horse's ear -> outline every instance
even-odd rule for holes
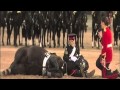
[[[80,58],[84,58],[83,55],[80,55]]]
[[[49,53],[52,55],[56,55],[56,53]]]

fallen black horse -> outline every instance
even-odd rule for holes
[[[63,64],[63,59],[62,61],[61,57],[58,56],[54,53],[48,53],[48,51],[43,48],[36,46],[31,46],[29,47],[23,47],[18,49],[15,55],[14,60],[8,69],[5,70],[1,72],[1,75],[14,75],[18,74],[29,75],[46,75],[50,77],[57,77],[61,78],[63,75],[61,66],[62,68]]]

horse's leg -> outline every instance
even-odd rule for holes
[[[42,30],[41,37],[42,35],[41,39],[42,43],[42,47],[43,47],[43,43],[44,31],[45,33],[44,28],[42,28]]]
[[[69,30],[67,28],[67,45],[68,43],[68,36]]]
[[[49,37],[50,33],[50,28],[48,26],[47,35],[47,46],[49,46],[49,39],[50,35]]]
[[[63,28],[63,49],[65,46],[65,28]]]
[[[34,40],[36,31],[34,29],[34,32],[32,36],[32,44],[34,47],[35,43]]]
[[[16,30],[18,30],[16,25],[14,25],[14,45],[16,48],[17,44],[17,37],[18,31]]]
[[[33,35],[33,31],[32,26],[29,26],[29,33],[28,40],[28,44],[31,45],[31,39]]]
[[[50,37],[49,44],[49,48],[51,48],[51,31],[52,31],[50,27],[50,33],[49,31]]]
[[[42,39],[41,41],[42,37],[42,28],[39,24],[39,44],[41,48],[42,46],[42,41],[41,43]]]
[[[80,48],[82,46],[81,43],[81,38],[82,32],[80,28]]]
[[[10,36],[9,38],[10,32],[10,28],[8,24],[7,26],[7,44],[8,46],[10,42],[9,40]]]
[[[11,36],[13,28],[14,28],[12,24],[10,26],[10,43],[11,41]]]
[[[98,36],[98,50],[100,46],[100,44],[99,46],[100,40]]]
[[[70,27],[68,27],[67,30],[67,44],[68,42],[68,34],[72,33],[70,31]]]
[[[55,49],[56,45],[55,38],[56,33],[56,29],[55,31],[56,28],[54,28],[53,33],[53,44]]]
[[[4,28],[6,27],[3,26],[2,32],[3,30],[2,35],[2,44],[4,47]]]
[[[18,32],[17,33],[19,40],[19,45],[21,45],[20,42],[20,25],[17,26]]]
[[[83,43],[84,37],[84,30],[82,30],[82,49],[84,49],[84,41]]]
[[[37,26],[36,38],[37,45],[39,45],[39,30]]]
[[[116,39],[116,45],[118,46],[119,37],[119,33],[120,32],[116,31],[116,37],[115,35]]]
[[[56,42],[55,38],[56,32],[55,30],[54,41],[54,49],[56,46]]]
[[[79,44],[79,40],[80,36],[79,38],[80,34],[80,27],[79,27],[77,35],[77,42],[79,47],[80,47]]]
[[[94,32],[93,25],[92,26],[92,49],[94,46],[94,41],[93,40],[94,36]]]
[[[44,31],[44,47],[46,47],[45,39],[46,33],[46,29],[48,28],[45,28]]]
[[[25,46],[27,46],[27,42],[28,34],[28,27],[26,27],[25,34]]]
[[[94,33],[94,46],[97,47],[98,47],[97,42],[97,38],[98,38],[97,34],[97,30],[95,28]]]
[[[60,29],[59,27],[57,33],[58,42],[57,43],[59,48],[60,46]]]

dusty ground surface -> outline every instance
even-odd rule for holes
[[[83,54],[86,60],[88,60],[90,66],[88,72],[94,69],[95,69],[95,75],[96,76],[92,77],[92,79],[96,78],[95,79],[101,78],[101,71],[99,70],[98,69],[95,65],[96,59],[98,58],[100,51],[101,50],[95,49],[90,48],[88,49],[81,49],[81,54]],[[1,66],[0,71],[6,70],[4,69],[7,69],[14,59],[14,57],[15,53],[18,48],[10,47],[2,47],[1,49],[1,53],[0,68]],[[12,75],[10,76],[6,76],[0,77],[0,78],[7,79],[42,79],[40,78],[45,79],[48,77],[43,78],[42,76],[24,75]],[[111,69],[113,70],[120,67],[119,62],[119,54],[118,50],[114,50],[113,60],[110,66]],[[49,51],[52,52],[56,52],[57,54],[58,55],[62,57],[63,57],[63,55],[64,49],[62,48],[57,48],[53,49],[55,48],[48,49],[50,48],[45,48]],[[82,78],[67,76],[65,76],[61,79],[80,79]]]
[[[101,49],[92,48],[91,45],[91,40],[92,42],[91,35],[92,35],[91,32],[91,19],[89,19],[88,24],[88,31],[85,33],[84,44],[85,49],[80,49],[81,54],[82,54],[89,63],[89,67],[90,65],[88,72],[89,72],[94,69],[95,69],[95,73],[94,77],[90,78],[87,79],[102,79],[101,76],[101,71],[95,66],[96,60],[98,57],[101,51]],[[6,46],[1,46],[0,49],[0,71],[2,71],[8,68],[14,59],[15,52],[16,52],[19,47],[20,49],[20,47],[8,46],[4,45]],[[120,50],[119,52],[118,47],[114,47],[113,60],[111,64],[110,63],[110,68],[113,70],[117,69],[116,68],[120,70]],[[12,75],[8,76],[1,76],[0,78],[3,79],[49,79],[46,77],[43,78],[42,76],[34,75],[36,76],[32,75]],[[51,52],[55,52],[58,55],[62,57],[63,57],[64,49],[63,50],[62,46],[59,48],[50,48],[46,47],[47,50]],[[74,77],[70,76],[65,76],[62,78],[60,79],[86,79],[84,78]],[[61,40],[61,46],[62,44],[62,38]],[[6,39],[6,34],[5,36],[5,41]],[[12,40],[11,40],[12,42],[14,41]],[[119,77],[118,79],[120,79]]]

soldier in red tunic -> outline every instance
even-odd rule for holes
[[[102,36],[100,37],[102,37],[101,42],[102,47],[101,54],[96,63],[96,65],[102,72],[102,77],[105,78],[114,79],[118,77],[120,77],[120,74],[118,70],[117,69],[114,71],[112,73],[110,68],[109,70],[109,66],[112,60],[113,53],[112,42],[112,33],[109,27],[108,28],[109,21],[108,23],[108,18],[106,17],[102,17],[101,20],[101,27],[103,30]]]

